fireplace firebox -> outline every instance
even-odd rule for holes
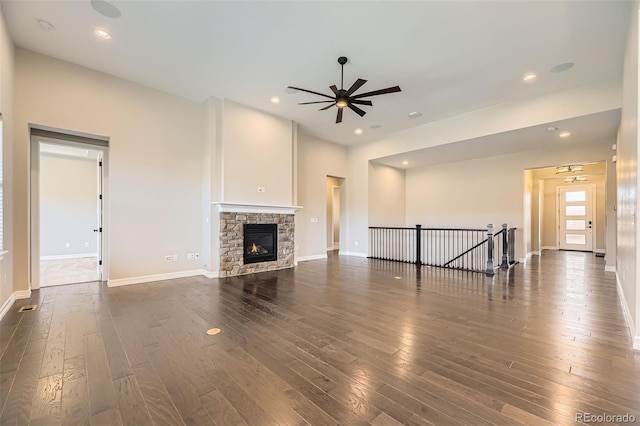
[[[278,224],[244,224],[244,251],[243,256],[244,264],[273,261],[277,261],[278,237]]]

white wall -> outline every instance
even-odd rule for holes
[[[97,203],[97,161],[92,159],[69,157],[43,153],[40,158],[40,256],[52,256],[86,254],[98,253],[96,233],[92,230],[98,226]]]
[[[424,168],[407,170],[406,177],[407,223],[420,223],[424,226],[481,228],[492,222],[496,227],[506,222],[510,227],[517,227],[517,257],[522,259],[526,253],[526,243],[523,232],[525,215],[524,196],[524,170],[546,166],[550,164],[585,163],[589,162],[606,161],[610,157],[612,140],[582,145],[565,145],[553,151],[534,151],[446,164]]]
[[[13,98],[14,84],[14,47],[8,29],[2,9],[0,7],[0,110],[3,122],[2,130],[3,170],[3,249],[10,251],[0,262],[0,307],[8,300],[14,291],[13,260],[15,248],[14,243],[14,181],[13,177],[14,161],[13,155],[14,151],[14,102]]]
[[[297,258],[301,259],[325,256],[327,247],[327,200],[326,196],[327,176],[347,178],[347,148],[343,146],[322,140],[299,131],[297,150],[297,204],[304,208],[296,213],[296,243],[298,247]],[[352,195],[345,192],[344,182],[341,187],[343,202],[341,220],[341,244],[346,231],[344,227],[346,214],[344,201]],[[311,218],[316,218],[318,222],[311,222]]]
[[[224,100],[222,120],[222,140],[217,143],[222,143],[222,198],[223,202],[280,205],[292,206],[293,202],[293,158],[294,146],[292,121],[283,119],[228,100]],[[265,187],[265,193],[258,192],[257,187]]]
[[[204,155],[204,109],[202,104],[129,82],[121,79],[22,49],[16,49],[16,139],[14,160],[15,196],[15,289],[26,289],[28,265],[28,231],[27,188],[29,164],[28,123],[109,137],[110,222],[105,229],[109,243],[109,280],[201,269],[201,261],[186,261],[186,252],[199,252],[202,246],[202,159]],[[164,263],[164,254],[179,254],[179,262]]]
[[[369,226],[395,227],[412,226],[421,222],[407,221],[406,212],[405,183],[405,171],[384,165],[371,162],[368,168],[368,174],[369,178],[368,183],[369,194],[368,198],[369,204],[368,208],[369,214]],[[367,250],[365,245],[363,250]]]
[[[638,33],[639,29],[638,14],[638,2],[635,2],[631,14],[628,40],[625,55],[622,97],[622,118],[618,137],[616,173],[617,179],[617,219],[618,231],[617,235],[618,251],[617,275],[624,293],[626,303],[636,336],[635,346],[640,348],[640,327],[637,322],[640,317],[640,293],[636,266],[639,260],[637,246],[639,228],[637,224],[638,201],[637,192],[639,186],[637,169],[638,153],[638,92],[639,88],[638,57]]]

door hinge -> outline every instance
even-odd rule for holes
[[[103,164],[101,160],[99,163],[100,168],[101,167],[102,167]]]
[[[99,265],[102,265],[103,264],[101,259],[100,261],[99,259]]]
[[[102,194],[99,194],[99,199],[102,200],[103,198]]]

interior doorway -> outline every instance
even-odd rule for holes
[[[108,141],[87,137],[31,128],[31,165],[30,188],[31,195],[30,248],[30,284],[32,289],[49,286],[106,280],[106,241],[104,237],[106,228],[105,207],[106,197]]]
[[[340,249],[341,212],[342,210],[342,191],[344,179],[327,175],[327,193],[326,197],[327,205],[327,217],[326,221],[327,225],[327,251],[336,251]]]
[[[607,167],[606,162],[593,162],[531,169],[525,171],[525,218],[524,225],[527,243],[526,253],[541,254],[546,250],[565,250],[590,251],[600,256],[605,255],[608,232],[612,232],[608,224],[610,218],[608,214],[613,208],[614,200],[607,195],[608,190]]]

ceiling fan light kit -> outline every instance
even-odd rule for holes
[[[360,116],[363,116],[367,113],[356,105],[373,106],[372,102],[361,98],[391,93],[400,92],[401,90],[399,86],[395,86],[384,89],[354,95],[355,92],[367,82],[367,80],[361,79],[357,79],[348,90],[344,90],[344,66],[348,61],[347,57],[342,56],[337,59],[341,67],[341,85],[339,90],[336,85],[329,86],[334,96],[292,86],[288,86],[286,89],[302,91],[324,97],[330,99],[328,100],[298,103],[301,105],[325,103],[329,103],[329,105],[319,109],[321,111],[326,110],[334,106],[338,108],[336,119],[336,123],[342,123],[343,109],[349,108]]]

